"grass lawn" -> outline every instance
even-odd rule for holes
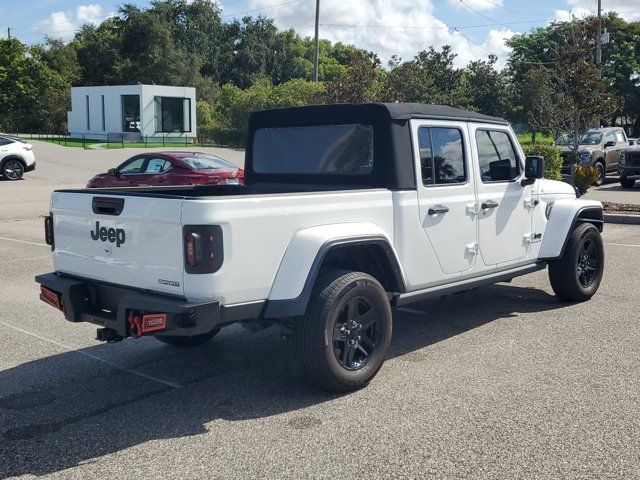
[[[551,136],[545,135],[538,133],[536,136],[536,143],[543,143],[550,144],[554,143],[555,139]],[[517,134],[517,137],[522,146],[532,144],[531,133],[526,133],[524,134]]]
[[[188,143],[187,145],[183,142],[175,142],[177,143],[166,142],[164,146],[161,142],[148,142],[145,146],[145,142],[128,143],[124,143],[124,148],[122,143],[107,143],[102,141],[85,139],[83,143],[82,139],[59,136],[48,136],[44,137],[25,135],[21,135],[21,138],[25,140],[35,140],[58,144],[63,146],[80,148],[84,147],[89,149],[92,145],[101,144],[101,148],[115,149],[128,148],[143,148],[176,147],[176,148],[185,146],[191,147],[204,146],[196,143]]]

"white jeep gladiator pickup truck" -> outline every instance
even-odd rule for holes
[[[257,325],[279,324],[291,329],[300,363],[308,375],[323,388],[345,392],[365,386],[381,368],[392,334],[392,307],[438,297],[513,278],[548,267],[551,287],[565,301],[588,301],[599,287],[604,268],[602,204],[577,198],[571,185],[543,179],[544,161],[541,157],[525,157],[507,121],[445,106],[410,104],[319,105],[254,112],[249,123],[245,186],[158,187],[127,189],[58,190],[52,194],[50,214],[45,220],[45,234],[53,252],[55,271],[35,278],[41,285],[41,299],[61,310],[68,321],[97,323],[99,340],[112,341],[149,335],[172,345],[187,346],[205,343],[222,327],[239,321]]]

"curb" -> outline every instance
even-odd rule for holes
[[[604,213],[604,219],[606,223],[619,224],[636,225],[640,225],[640,215],[615,214],[611,213]]]

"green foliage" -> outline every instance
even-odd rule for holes
[[[575,167],[574,182],[575,186],[579,191],[581,195],[584,195],[591,187],[595,185],[599,178],[599,173],[597,168],[589,166],[578,165]]]
[[[40,48],[26,46],[15,38],[10,40],[0,40],[0,131],[23,132],[45,127],[52,130],[59,129],[66,119],[66,112],[69,106],[70,84],[61,74],[51,69],[41,58],[42,52]]]
[[[215,99],[214,105],[207,105],[205,109],[211,118],[209,122],[198,127],[202,136],[218,143],[224,143],[241,144],[244,140],[248,118],[251,112],[263,109],[305,105],[312,103],[314,97],[323,91],[324,85],[301,79],[294,79],[278,85],[273,85],[267,77],[260,77],[248,88],[242,89],[232,84],[226,84],[221,87]],[[226,141],[218,139],[225,137]]]
[[[561,172],[563,163],[560,151],[554,144],[535,143],[523,147],[524,151],[527,156],[542,156],[545,160],[545,178],[558,181],[562,180],[562,176]]]
[[[374,88],[377,76],[377,69],[380,63],[379,59],[372,53],[359,51],[355,49],[351,51],[351,59],[349,67],[346,72],[330,82],[327,82],[326,87],[323,91],[319,92],[316,98],[321,103],[363,103],[371,100],[373,96]]]

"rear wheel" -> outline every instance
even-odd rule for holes
[[[598,290],[604,272],[604,251],[602,239],[598,230],[593,224],[585,223],[580,225],[571,233],[562,257],[549,263],[549,274],[551,285],[555,293],[564,300],[579,302],[589,300]]]
[[[636,181],[634,179],[620,178],[620,181],[622,188],[628,189],[632,189],[635,185]]]
[[[18,180],[23,177],[24,171],[24,166],[20,160],[10,159],[3,164],[2,171],[3,177],[10,181]]]
[[[181,347],[193,347],[205,344],[209,341],[221,330],[216,329],[208,333],[190,336],[156,336],[155,338],[160,341],[167,344],[174,346]]]
[[[366,386],[381,368],[391,339],[392,329],[392,316],[389,301],[385,290],[374,277],[360,272],[335,271],[323,276],[317,284],[305,315],[298,320],[294,328],[295,353],[308,377],[320,386],[328,390],[342,392],[352,391]]]

